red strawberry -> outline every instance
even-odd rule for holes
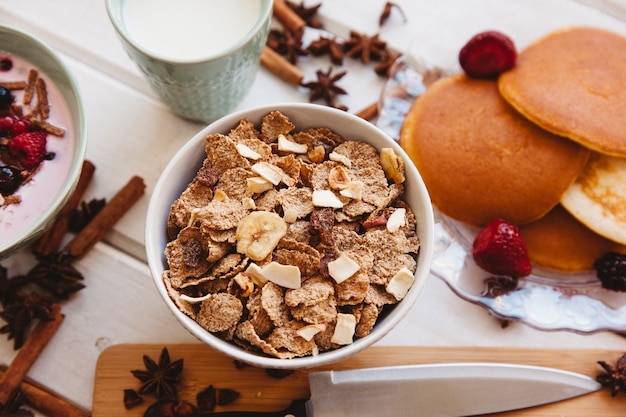
[[[517,54],[515,46],[512,40],[503,33],[495,31],[486,31],[478,34],[471,38],[461,50],[459,54],[459,61],[461,66],[468,76],[482,78],[495,78],[501,73],[511,68],[515,65]]]
[[[29,169],[38,166],[43,160],[46,155],[46,140],[47,134],[44,132],[36,131],[34,132],[27,132],[19,134],[9,141],[9,153],[18,160],[19,163],[25,168]]]
[[[495,219],[479,232],[474,241],[472,251],[473,258],[478,266],[487,271],[494,274],[515,277],[523,277],[529,275],[532,269],[526,245],[518,227],[502,219]]]

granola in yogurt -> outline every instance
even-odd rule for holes
[[[282,112],[274,111],[264,116],[258,127],[245,118],[227,134],[212,134],[206,137],[206,158],[192,181],[171,207],[167,227],[169,239],[165,252],[169,267],[162,276],[170,297],[180,310],[194,319],[209,332],[248,350],[283,359],[312,355],[346,345],[369,334],[381,314],[403,299],[413,283],[420,243],[414,214],[404,200],[404,162],[390,147],[379,152],[370,144],[341,137],[325,127],[299,130]]]

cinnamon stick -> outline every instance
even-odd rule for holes
[[[273,16],[285,26],[289,30],[293,33],[296,34],[303,30],[307,23],[297,14],[282,0],[274,0],[273,5]]]
[[[267,45],[262,52],[261,57],[261,64],[272,73],[292,85],[299,86],[304,77],[301,71],[287,60]]]
[[[354,114],[368,121],[370,121],[375,118],[378,114],[378,104],[379,103],[375,102],[356,113]]]
[[[138,176],[133,176],[110,200],[87,225],[64,247],[63,251],[76,259],[80,259],[92,248],[139,199],[145,193],[145,185],[143,179]]]
[[[29,370],[58,329],[64,319],[60,305],[56,304],[53,307],[53,320],[49,321],[39,321],[33,329],[24,344],[13,359],[6,371],[0,378],[0,404],[6,404],[12,392],[20,386]]]
[[[29,405],[43,413],[48,417],[89,417],[89,413],[80,409],[76,406],[61,398],[45,387],[31,381],[26,377],[19,387],[26,401]],[[0,378],[6,371],[6,366],[0,366]]]
[[[64,237],[67,232],[72,212],[79,204],[93,176],[95,169],[95,165],[86,159],[83,164],[78,182],[74,191],[62,209],[57,218],[53,223],[38,239],[32,246],[31,252],[42,255],[48,255],[53,253],[58,250]]]

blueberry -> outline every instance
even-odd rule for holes
[[[1,58],[0,61],[0,71],[5,71],[3,72],[9,71],[12,69],[13,65],[13,63],[11,59],[9,58]]]
[[[0,108],[2,109],[6,109],[10,107],[13,102],[14,98],[13,95],[9,89],[0,86]]]
[[[0,166],[0,193],[4,195],[11,195],[18,189],[21,184],[21,179],[20,170],[17,168],[12,166],[8,166]]]

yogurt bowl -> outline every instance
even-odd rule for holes
[[[428,194],[419,174],[404,152],[396,143],[370,123],[353,115],[329,107],[312,104],[276,104],[241,111],[227,116],[211,124],[195,135],[171,160],[156,185],[148,209],[146,231],[146,251],[150,268],[155,284],[167,307],[183,326],[200,340],[219,351],[248,364],[266,368],[285,369],[308,368],[336,362],[348,358],[379,340],[398,324],[416,302],[428,276],[432,257],[434,236],[433,212]],[[407,262],[415,268],[411,271],[412,285],[391,305],[385,306],[368,333],[361,337],[354,336],[345,341],[336,341],[330,349],[313,349],[310,354],[275,356],[246,343],[237,343],[224,337],[229,331],[208,331],[206,321],[221,315],[223,310],[229,307],[232,297],[224,295],[224,304],[217,303],[213,306],[215,313],[207,313],[201,321],[183,307],[198,310],[198,305],[190,305],[196,302],[204,309],[204,301],[183,294],[190,288],[184,288],[186,284],[174,283],[172,279],[173,269],[167,260],[172,261],[172,239],[179,231],[172,232],[172,218],[170,214],[173,204],[186,189],[204,164],[203,173],[211,164],[206,163],[205,145],[209,152],[215,152],[222,142],[223,135],[242,138],[244,134],[241,129],[244,123],[249,135],[251,126],[260,131],[259,136],[264,136],[270,128],[266,127],[268,114],[277,112],[285,117],[295,126],[293,132],[311,129],[328,129],[346,141],[364,142],[360,149],[374,149],[370,163],[378,164],[378,152],[385,148],[393,150],[392,154],[396,155],[405,162],[404,174],[406,179],[399,188],[378,169],[380,184],[375,181],[368,181],[363,195],[379,185],[396,190],[403,190],[402,200],[414,215],[415,232],[413,236],[419,239],[419,248],[413,256],[414,261]],[[271,275],[269,281],[263,280],[267,265],[272,257],[279,264],[288,264],[284,257],[287,252],[307,251],[314,252],[310,249],[302,249],[304,239],[294,243],[294,239],[287,236],[276,244],[286,250],[280,253],[275,251],[263,259],[256,261],[254,251],[246,251],[245,244],[241,246],[234,245],[226,253],[243,258],[241,267],[244,277],[237,273],[238,277],[245,281],[245,276],[251,277],[252,287],[242,286],[236,277],[230,277],[229,288],[219,292],[244,297],[243,305],[245,310],[255,309],[251,300],[255,292],[242,294],[241,290],[245,287],[252,291],[266,291],[285,295],[289,292],[294,297],[297,293],[300,283],[293,288],[288,280],[276,280],[276,275]],[[248,178],[257,178],[257,172],[264,174],[251,148],[261,153],[273,148],[276,154],[266,159],[280,165],[287,160],[293,162],[299,159],[307,162],[298,169],[290,171],[293,176],[300,178],[301,172],[306,172],[312,160],[316,158],[313,153],[307,153],[317,146],[315,140],[300,150],[293,142],[303,141],[295,134],[277,135],[282,145],[267,137],[270,144],[261,145],[258,139],[250,139],[245,147],[239,146],[236,154],[220,149],[212,158],[214,168],[223,164],[233,166],[235,171]],[[249,201],[247,197],[240,198],[231,186],[240,181],[245,182],[246,178],[242,180],[235,175],[228,181],[222,180],[212,193],[210,200],[218,206],[223,203],[213,201],[217,199],[238,210],[238,205],[243,205],[250,212],[264,211],[262,207],[262,200],[257,199],[256,206]],[[344,268],[316,258],[312,265],[305,266],[297,261],[299,271],[304,275],[315,276],[317,280],[322,281],[318,276],[326,266],[330,276],[337,281],[336,291],[343,291],[337,285],[346,285],[362,272],[369,273],[372,266],[365,267],[359,266],[358,272],[348,278],[340,284],[335,272]],[[299,221],[313,223],[311,212],[294,214],[285,200],[280,208],[272,209],[276,217],[284,219],[288,228]],[[356,165],[368,161],[355,162],[353,168],[348,168],[350,162],[338,155],[326,154],[322,151],[322,156],[316,169],[326,164],[353,174],[359,169]],[[344,306],[337,309],[337,320],[328,326],[335,328],[331,331],[324,326],[317,330],[321,338],[325,331],[334,332],[333,337],[337,334],[339,314],[353,312],[352,307]],[[291,310],[286,319],[301,322],[303,328],[316,321],[302,313]],[[233,223],[231,231],[236,227],[238,232],[236,237],[238,245],[247,238],[244,232],[240,233],[251,215],[247,215],[243,220]],[[362,234],[364,227],[377,227],[383,242],[386,231],[384,223],[368,223],[367,226],[356,226]],[[316,193],[312,191],[313,205],[324,210],[328,209],[327,201],[316,201]],[[282,193],[276,189],[290,188],[283,184],[295,184],[283,177],[282,182],[269,192]],[[345,194],[335,189],[334,193],[347,205],[356,197],[344,198]],[[247,167],[249,163],[253,166],[248,173],[243,167],[235,167],[239,162],[234,163],[224,158],[234,158]],[[308,177],[312,182],[314,177],[324,183],[329,175],[312,174]],[[350,257],[360,262],[358,251],[353,251],[343,248]],[[260,265],[263,272],[260,277],[254,273],[250,264]],[[341,216],[341,209],[334,208],[335,216]],[[255,198],[264,191],[255,188]],[[264,256],[266,248],[262,245],[260,258]],[[395,204],[393,208],[382,209],[392,211],[401,206]],[[289,164],[283,166],[285,172],[290,172]],[[298,157],[288,156],[294,152],[300,152]],[[336,253],[331,259],[336,261],[340,254]],[[310,185],[313,190],[317,190],[318,185]],[[338,145],[336,149],[338,154],[342,145]],[[332,184],[338,178],[328,179]],[[325,245],[315,247],[320,250]],[[302,288],[307,283],[303,279]],[[179,287],[179,292],[171,287]],[[236,253],[241,252],[245,254],[240,256]],[[212,208],[203,208],[209,212]],[[382,216],[370,216],[378,219]],[[369,276],[365,285],[369,285]],[[306,197],[303,204],[308,204]],[[211,181],[203,177],[203,181]],[[220,187],[228,191],[223,192]]]
[[[0,207],[0,258],[6,257],[33,241],[52,223],[74,190],[80,174],[86,146],[85,125],[81,97],[74,77],[55,51],[43,42],[29,34],[7,26],[0,26],[0,59],[3,63],[0,72],[0,85],[9,86],[13,99],[13,106],[2,108],[0,118],[26,120],[29,125],[28,131],[46,132],[45,158],[38,166],[25,168],[18,160],[16,151],[11,149],[11,143],[18,134],[13,127],[7,128],[3,123],[0,134],[0,156],[0,165],[6,169],[9,165],[26,178],[16,191],[3,191]],[[25,98],[32,85],[33,97],[30,102]],[[25,82],[23,89],[14,83]]]

